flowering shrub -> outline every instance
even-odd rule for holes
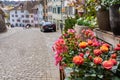
[[[55,57],[56,65],[60,64],[61,69],[64,69],[65,67],[69,67],[73,69],[73,72],[71,72],[71,76],[69,78],[72,80],[104,80],[102,79],[108,80],[112,80],[113,75],[114,75],[118,65],[119,64],[116,59],[117,59],[117,56],[120,51],[120,44],[118,44],[116,48],[112,49],[110,45],[102,41],[101,41],[95,36],[93,31],[89,29],[84,29],[80,35],[76,35],[74,29],[70,29],[66,32],[68,33],[61,34],[63,35],[57,40],[53,46],[53,49],[55,53]],[[80,36],[84,36],[84,38],[82,37]],[[106,77],[107,75],[107,79]]]

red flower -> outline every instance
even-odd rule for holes
[[[93,59],[91,55],[88,57],[92,62]]]
[[[113,62],[111,61],[104,61],[102,64],[105,69],[111,69],[113,66]]]
[[[117,48],[113,48],[115,49],[113,50],[120,51],[120,47],[115,47]]]
[[[84,54],[82,53],[80,53],[79,56],[84,57]]]
[[[98,55],[102,54],[102,51],[99,49],[95,49],[94,51],[94,55],[96,56],[100,56]]]
[[[79,45],[80,48],[86,48],[88,44],[86,43],[88,42],[81,42]]]
[[[115,66],[117,63],[116,59],[109,59],[109,61],[111,61]]]
[[[117,44],[117,47],[120,47],[120,44]]]
[[[102,63],[103,59],[100,57],[95,57],[93,61],[95,65],[96,64],[97,65]]]
[[[101,46],[100,49],[102,52],[108,52],[109,48],[105,46]]]
[[[115,58],[117,58],[117,54],[115,53],[113,54],[111,54],[111,58],[117,59]]]
[[[73,62],[77,65],[82,65],[84,63],[84,59],[80,56],[77,56],[73,57]]]
[[[105,46],[109,48],[110,48],[110,45],[106,43],[105,43],[101,46]]]

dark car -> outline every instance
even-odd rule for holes
[[[52,22],[44,22],[40,28],[41,31],[43,32],[48,31],[52,31],[56,32],[56,25],[51,23]]]

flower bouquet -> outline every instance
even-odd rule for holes
[[[93,31],[89,29],[86,29],[82,30],[81,34],[77,35],[75,33],[77,32],[73,29],[68,29],[68,31],[67,32],[62,34],[59,38],[54,44],[53,46],[53,50],[55,53],[55,63],[56,65],[60,64],[60,69],[64,69],[68,67],[72,69],[72,70],[69,77],[66,78],[69,80],[115,80],[119,79],[115,76],[117,68],[118,68],[119,62],[117,60],[117,56],[119,55],[120,51],[120,44],[116,45],[118,46],[114,48],[113,49],[111,45],[105,42],[98,39],[95,35]]]

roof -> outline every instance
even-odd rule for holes
[[[0,8],[0,13],[2,16],[6,16],[5,15],[4,11]]]

